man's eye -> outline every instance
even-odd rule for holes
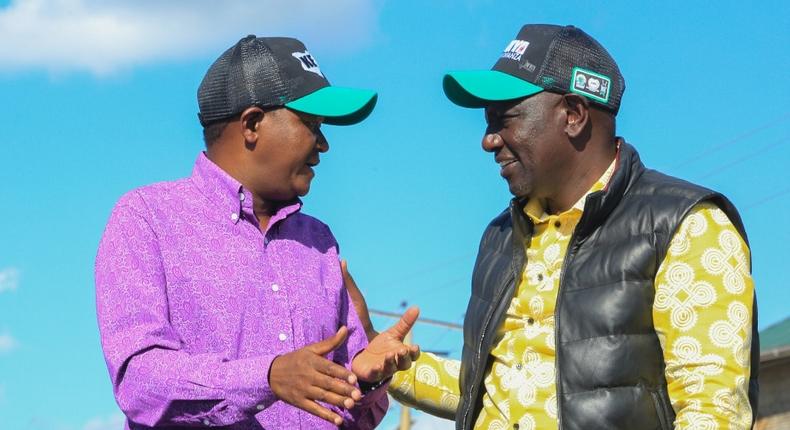
[[[318,131],[316,130],[320,129],[321,123],[318,121],[303,121],[306,127],[313,131]]]

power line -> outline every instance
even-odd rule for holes
[[[406,404],[402,404],[398,429],[403,430],[409,430],[414,422],[411,416],[411,408]],[[416,323],[419,323],[436,326],[452,330],[462,330],[463,326],[460,324],[425,318],[419,318]],[[400,319],[401,315],[398,313],[372,309],[368,309],[370,314],[389,318]],[[412,344],[412,331],[409,331],[403,343]],[[450,330],[445,330],[445,334]]]
[[[468,275],[464,275],[466,276],[459,277],[440,284],[431,288],[420,296],[423,298],[430,297],[434,297],[436,294],[444,292],[451,287],[460,287],[462,282],[468,281],[469,277]]]
[[[416,321],[419,323],[457,330],[463,330],[463,325],[455,323],[432,319],[424,318],[420,318]],[[383,311],[381,310],[370,309],[369,313],[373,315],[381,316],[396,319],[401,319],[401,314],[394,312]]]
[[[729,140],[709,148],[697,155],[690,157],[675,164],[669,167],[670,170],[685,166],[701,159],[719,150],[730,146],[757,133],[766,129],[772,128],[786,121],[790,120],[790,112],[785,112],[785,113],[764,124],[740,134]]]
[[[753,208],[761,205],[776,199],[785,195],[790,194],[790,187],[781,190],[773,194],[767,196],[759,200],[745,206],[744,205],[744,210]]]
[[[451,266],[456,263],[474,254],[469,252],[443,260],[435,262],[434,263],[402,276],[398,277],[398,283],[401,284],[405,281],[411,280],[445,267]]]
[[[761,154],[769,150],[782,145],[790,141],[787,137],[783,137],[777,141],[762,147],[755,151],[751,153],[744,156],[740,157],[729,163],[712,170],[703,175],[698,178],[700,179],[704,179],[715,175],[742,162]]]

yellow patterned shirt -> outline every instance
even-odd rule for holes
[[[675,429],[748,429],[752,415],[747,396],[750,364],[752,283],[749,250],[726,215],[713,204],[703,203],[693,208],[673,237],[667,254],[655,277],[656,293],[653,309],[654,324],[663,349],[670,400],[676,414]],[[525,212],[535,225],[533,235],[526,244],[527,263],[502,325],[498,329],[490,360],[491,366],[484,379],[483,407],[475,423],[475,429],[558,429],[555,376],[554,311],[562,263],[571,235],[583,212],[584,197],[569,210],[556,215],[548,215],[539,201],[533,200],[526,205]],[[458,379],[460,363],[424,353],[409,370],[396,373],[389,390],[400,401],[445,417],[451,417],[457,407],[460,392]],[[614,168],[613,164],[591,189],[590,193],[604,188]]]

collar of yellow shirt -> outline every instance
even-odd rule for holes
[[[606,187],[614,172],[617,162],[616,156],[607,169],[603,174],[583,196],[569,209],[559,214],[558,217],[565,218],[571,215],[579,216],[583,211],[586,198],[591,193],[602,190]],[[524,212],[531,220],[534,224],[538,224],[548,222],[550,216],[545,212],[545,200],[541,199],[530,199],[524,207]]]

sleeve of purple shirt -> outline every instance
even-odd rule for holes
[[[189,353],[182,350],[181,341],[169,322],[165,275],[157,238],[146,218],[135,205],[125,204],[123,198],[113,211],[99,246],[95,269],[97,312],[102,344],[117,403],[130,421],[147,426],[176,425],[182,426],[229,425],[246,421],[278,400],[268,384],[268,372],[275,355],[267,354],[243,359],[229,360],[216,353]],[[387,408],[386,386],[367,393],[357,406],[349,411],[332,407],[345,419],[344,428],[370,429],[380,422]],[[350,368],[350,360],[367,345],[361,324],[352,306],[346,306],[346,323],[350,330],[345,365]],[[347,304],[348,294],[342,290]]]
[[[389,404],[387,394],[388,382],[365,394],[360,402],[351,410],[347,410],[334,406],[330,407],[344,419],[343,429],[373,429],[380,423],[387,411]],[[342,310],[346,316],[345,324],[349,329],[349,337],[347,341],[348,351],[348,359],[343,363],[350,371],[352,359],[367,346],[367,338],[363,327],[354,307],[350,306],[351,300],[346,288],[342,288]]]

